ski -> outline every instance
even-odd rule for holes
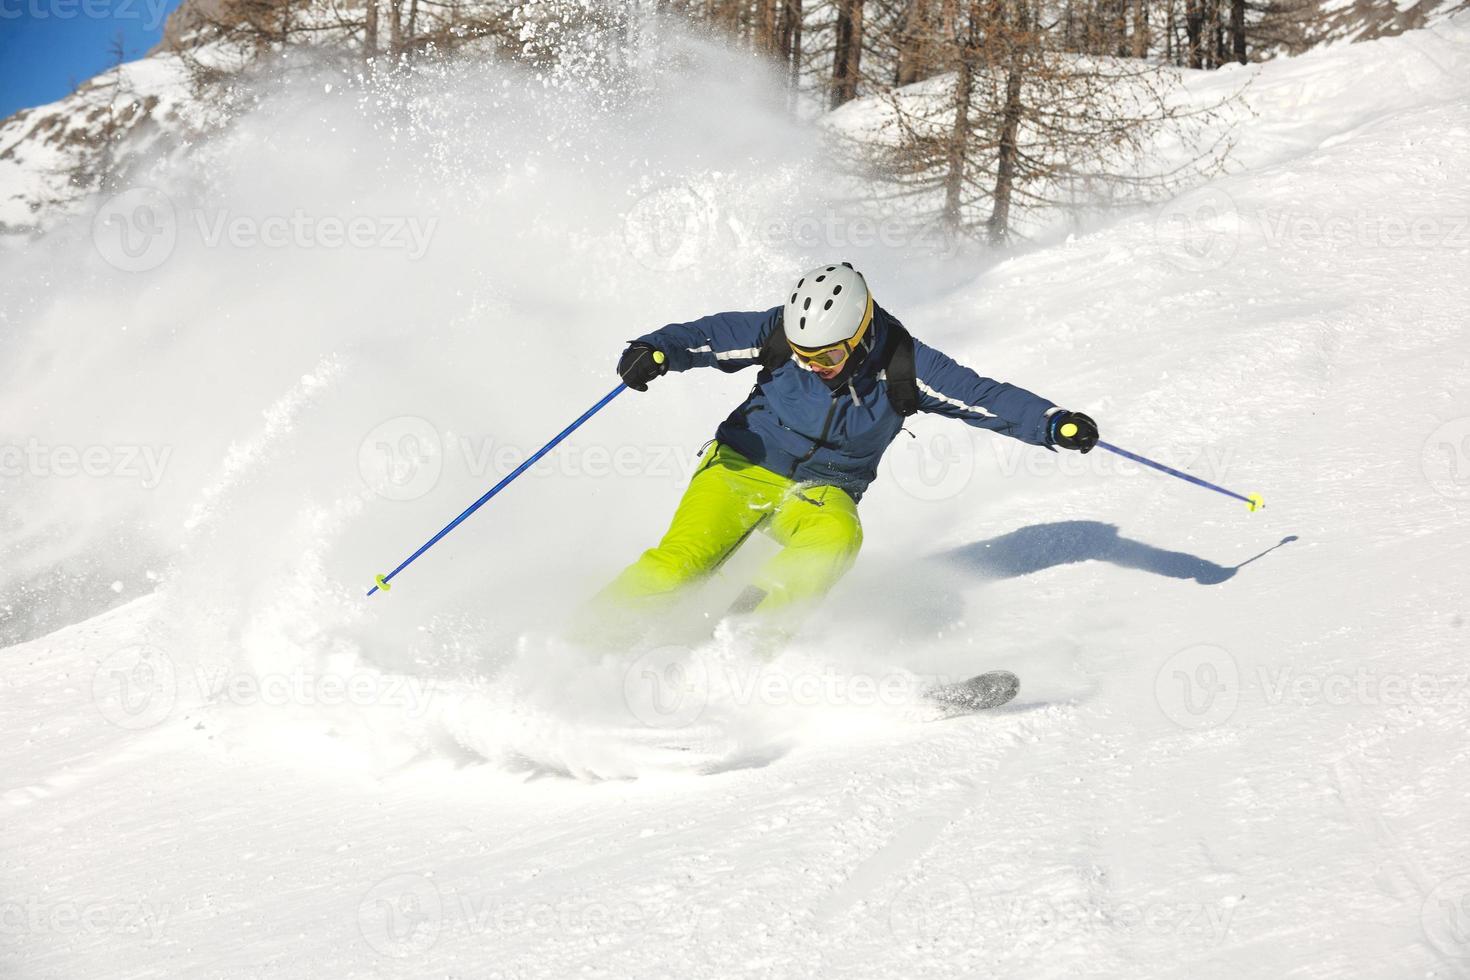
[[[1019,692],[1019,678],[1011,672],[1002,670],[983,673],[962,682],[938,685],[925,692],[926,699],[947,709],[951,716],[998,707],[1011,701]]]

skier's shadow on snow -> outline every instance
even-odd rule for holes
[[[1047,568],[1093,560],[1107,562],[1121,567],[1138,569],[1169,578],[1192,580],[1203,585],[1217,585],[1229,580],[1243,567],[1287,543],[1297,540],[1295,534],[1235,566],[1224,566],[1188,553],[1167,550],[1121,536],[1116,525],[1093,521],[1078,520],[1032,525],[988,540],[976,542],[941,554],[940,559],[958,564],[984,578],[999,579],[1028,575]]]

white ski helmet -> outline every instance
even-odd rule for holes
[[[863,276],[846,263],[821,266],[805,273],[793,287],[784,310],[784,329],[788,343],[799,351],[815,351],[845,343],[850,350],[862,340],[872,320],[873,302]]]

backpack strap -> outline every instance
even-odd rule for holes
[[[791,349],[787,341],[784,329],[784,310],[777,314],[774,326],[762,344],[759,363],[766,371],[773,372],[791,358]]]
[[[884,369],[888,397],[893,408],[903,417],[911,416],[919,410],[919,394],[915,362],[914,338],[897,319],[889,316],[885,325],[888,339],[884,353]]]

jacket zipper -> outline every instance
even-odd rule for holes
[[[794,463],[789,476],[794,479],[799,467],[810,460],[826,441],[837,405],[840,396],[840,392],[832,395],[829,401],[829,406],[820,435],[814,442],[809,452]]]

